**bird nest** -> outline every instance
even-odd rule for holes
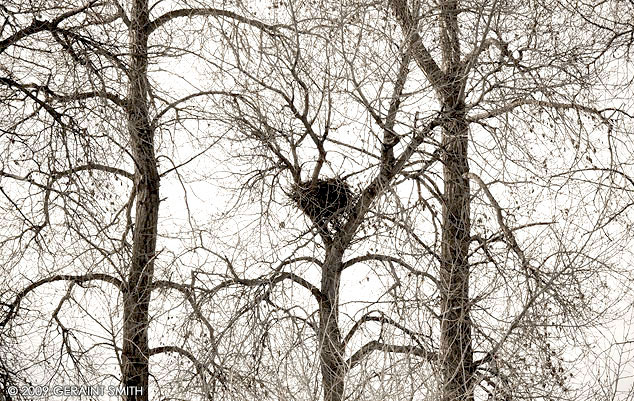
[[[339,178],[331,178],[323,180],[300,182],[291,188],[290,197],[302,211],[316,223],[324,229],[330,224],[334,227],[340,226],[342,219],[353,204],[354,196],[351,187],[346,182]]]

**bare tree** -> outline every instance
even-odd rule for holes
[[[2,348],[29,352],[22,366],[15,357],[3,360],[3,369],[15,383],[28,377],[102,384],[113,377],[131,391],[125,399],[146,400],[152,387],[157,398],[294,398],[338,401],[349,398],[472,400],[483,399],[576,398],[585,389],[574,381],[572,360],[583,355],[585,336],[620,314],[614,289],[627,289],[630,275],[621,263],[629,240],[631,190],[627,105],[613,101],[618,87],[602,54],[613,46],[587,18],[564,2],[511,2],[410,1],[319,3],[295,1],[215,7],[207,2],[154,2],[134,0],[123,5],[114,1],[61,5],[48,1],[4,4],[1,43],[2,149],[3,267],[9,280],[3,287]],[[209,213],[211,197],[229,195],[224,213]],[[181,187],[184,201],[158,187]],[[203,187],[204,200],[194,207],[196,186]],[[21,336],[43,343],[35,351]],[[38,305],[47,294],[54,302]]]
[[[277,323],[278,336],[296,334],[303,339],[289,342],[305,351],[286,351],[288,355],[313,356],[306,344],[312,345],[321,374],[320,388],[326,401],[341,400],[349,396],[368,397],[355,385],[345,386],[356,370],[380,351],[424,361],[412,393],[445,400],[575,397],[572,361],[587,331],[621,314],[609,289],[630,275],[618,261],[625,248],[633,182],[627,173],[632,160],[624,130],[631,123],[623,105],[608,98],[618,84],[596,58],[609,42],[565,3],[388,1],[369,4],[321,4],[317,7],[297,2],[272,6],[265,14],[295,28],[287,36],[256,35],[251,28],[231,30],[224,35],[229,56],[223,60],[231,94],[216,104],[222,109],[219,118],[233,135],[224,137],[230,161],[251,167],[238,185],[255,192],[262,208],[255,231],[264,258],[252,259],[252,242],[232,259],[220,254],[234,280],[253,286],[289,282],[312,294],[312,304],[287,295],[290,289],[274,291],[260,299],[268,316],[286,315],[293,324]],[[355,265],[382,266],[367,277],[390,280],[376,298],[348,298],[352,284],[343,278]],[[287,218],[300,211],[310,224],[303,230]],[[300,372],[283,370],[295,386],[302,382]],[[307,398],[315,388],[312,382],[304,384]],[[364,380],[372,383],[372,373],[366,370]],[[270,386],[290,398],[282,386]]]
[[[174,2],[168,5],[141,0],[122,3],[116,1],[58,2],[45,0],[32,2],[4,2],[2,7],[0,91],[2,98],[2,164],[0,170],[3,218],[2,255],[7,282],[3,285],[2,348],[8,350],[14,347],[30,354],[20,366],[4,366],[17,360],[3,359],[3,365],[16,383],[36,384],[53,383],[119,384],[127,400],[148,400],[151,358],[165,369],[154,373],[157,380],[156,393],[179,391],[175,388],[163,387],[159,377],[173,375],[169,354],[184,362],[203,398],[213,398],[212,386],[224,381],[221,369],[214,365],[214,348],[188,349],[188,338],[202,332],[213,340],[214,330],[200,310],[197,297],[210,297],[218,291],[198,284],[196,272],[181,262],[181,247],[169,238],[170,227],[159,236],[160,184],[182,181],[181,171],[212,146],[203,135],[192,137],[191,121],[205,118],[204,99],[217,94],[210,85],[188,82],[173,63],[187,58],[197,40],[180,31],[179,23],[197,17],[193,24],[248,24],[266,32],[277,29],[238,13],[240,9],[218,8],[202,3]],[[167,326],[162,319],[171,313],[182,322],[192,321],[189,333],[179,325]],[[191,216],[180,234],[183,241],[194,233]],[[39,338],[42,347],[28,348],[21,338]],[[212,59],[189,64],[193,67],[214,64]],[[50,302],[40,303],[49,290]],[[186,202],[177,204],[189,213]],[[178,141],[171,136],[178,129]],[[160,74],[170,73],[170,81]]]

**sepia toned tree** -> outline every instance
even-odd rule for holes
[[[210,298],[221,289],[198,283],[196,270],[187,262],[189,255],[183,246],[195,233],[188,200],[183,171],[213,145],[195,125],[205,117],[204,99],[216,94],[209,82],[188,81],[185,63],[193,70],[214,64],[214,59],[200,60],[193,49],[204,39],[190,35],[205,25],[249,24],[264,31],[276,29],[241,15],[239,9],[192,2],[107,1],[61,2],[43,0],[34,2],[8,1],[0,5],[0,90],[2,114],[1,128],[0,186],[3,230],[1,234],[3,272],[1,330],[3,394],[8,400],[42,395],[9,391],[9,385],[115,385],[127,400],[174,397],[190,390],[193,397],[214,398],[213,387],[222,382],[227,389],[242,379],[236,375],[227,375],[217,364],[217,355],[209,343],[216,333],[200,310],[198,298]],[[168,196],[160,196],[160,185],[173,189]],[[207,343],[200,346],[189,338],[207,337]],[[179,223],[162,225],[162,219]]]
[[[135,389],[123,399],[429,399],[450,400],[573,399],[602,393],[579,374],[589,365],[588,351],[625,310],[631,277],[628,267],[632,193],[628,103],[620,97],[629,82],[613,75],[615,64],[604,57],[614,44],[591,19],[590,10],[561,1],[434,1],[320,2],[100,1],[59,3],[44,1],[3,3],[0,43],[1,170],[3,271],[1,331],[3,391],[13,384],[112,384]]]
[[[573,399],[588,394],[588,386],[574,377],[588,365],[587,349],[626,309],[617,294],[628,293],[631,274],[622,262],[628,255],[632,189],[628,105],[617,96],[626,84],[611,76],[611,64],[600,57],[611,41],[566,2],[393,1],[368,3],[288,2],[271,4],[264,14],[295,30],[282,36],[258,34],[251,26],[225,32],[226,96],[216,103],[226,158],[234,170],[236,201],[231,213],[257,216],[237,233],[241,241],[225,241],[226,253],[215,252],[232,277],[246,286],[270,286],[269,293],[259,293],[262,343],[257,357],[267,390],[275,398],[315,398],[319,392],[328,401],[351,398],[471,400],[476,399]]]

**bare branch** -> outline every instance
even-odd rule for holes
[[[17,311],[22,300],[30,293],[39,287],[45,284],[62,281],[69,281],[78,284],[82,284],[93,281],[99,281],[108,283],[113,285],[123,292],[125,287],[122,281],[110,275],[102,273],[90,273],[92,274],[78,275],[57,275],[44,278],[31,284],[18,293],[15,299],[11,304],[5,305],[8,309],[7,313],[0,323],[0,327],[4,327],[10,319],[17,314]]]
[[[509,245],[519,258],[523,268],[527,272],[532,271],[528,261],[523,251],[517,242],[513,233],[506,224],[502,213],[502,209],[495,198],[490,191],[487,185],[482,180],[480,177],[473,173],[466,173],[464,178],[474,179],[485,193],[495,211],[496,215],[497,221]]]
[[[389,4],[395,14],[397,19],[401,26],[405,36],[409,37],[414,59],[431,84],[440,93],[444,92],[447,80],[444,73],[440,68],[433,58],[424,44],[422,39],[417,31],[417,25],[418,23],[412,14],[406,0],[390,0]]]
[[[0,42],[0,53],[2,53],[10,46],[15,44],[22,39],[29,36],[40,32],[53,30],[57,28],[59,24],[65,20],[74,16],[88,9],[98,2],[97,0],[93,0],[80,7],[66,12],[60,15],[51,21],[43,21],[35,19],[33,21],[29,26],[22,29]]]
[[[359,320],[358,319],[350,330],[345,336],[343,341],[344,345],[349,343],[349,342],[357,331],[361,328],[364,323],[369,322],[377,322],[382,324],[388,324],[398,329],[407,335],[421,347],[420,338],[421,334],[415,332],[400,324],[391,318],[385,315],[383,312],[379,311],[380,316],[373,316],[372,314],[376,312],[371,311],[362,316]]]
[[[421,276],[426,278],[430,280],[435,284],[437,288],[441,288],[440,287],[438,280],[433,276],[428,273],[418,270],[403,260],[399,258],[387,255],[375,254],[367,254],[362,256],[356,257],[344,262],[342,265],[342,270],[343,270],[355,264],[370,261],[393,262],[405,267],[411,274],[417,276]]]
[[[434,118],[428,125],[415,132],[413,137],[398,157],[391,163],[383,163],[381,164],[379,173],[364,190],[359,199],[352,210],[350,218],[345,225],[342,231],[343,235],[340,242],[345,246],[350,243],[355,233],[357,228],[361,223],[367,211],[374,200],[397,174],[401,172],[405,165],[412,155],[417,149],[431,133],[434,129],[442,124],[442,118]]]
[[[564,110],[576,110],[588,114],[597,116],[605,123],[609,124],[609,120],[602,114],[607,111],[615,111],[612,108],[603,110],[595,108],[574,103],[566,103],[547,101],[543,101],[532,99],[519,99],[495,109],[471,116],[466,118],[470,122],[478,122],[487,119],[500,116],[511,112],[520,107],[525,105]]]
[[[395,353],[401,353],[420,357],[429,362],[433,362],[437,361],[438,357],[436,353],[428,351],[417,346],[409,345],[396,345],[383,343],[379,341],[374,340],[365,344],[346,361],[346,365],[349,370],[353,368],[366,357],[375,351],[379,351]]]
[[[189,18],[197,16],[212,17],[225,17],[254,27],[271,34],[275,34],[279,28],[284,27],[284,25],[270,25],[257,20],[246,17],[231,11],[213,8],[191,8],[189,9],[180,9],[170,11],[160,16],[151,22],[148,33],[151,33],[166,23],[175,19],[185,17]]]

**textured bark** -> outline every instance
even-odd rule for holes
[[[440,366],[443,380],[440,398],[444,401],[467,401],[473,399],[470,382],[473,374],[473,354],[470,315],[469,284],[470,268],[468,258],[470,239],[470,187],[467,175],[469,170],[468,159],[468,124],[465,117],[466,112],[463,88],[463,66],[461,61],[460,38],[458,19],[459,5],[457,0],[449,0],[440,4],[440,37],[446,81],[442,91],[438,91],[442,100],[442,107],[447,117],[443,126],[442,143],[444,151],[443,158],[444,201],[442,217],[442,240],[440,273],[441,299]]]
[[[148,89],[149,85],[147,75],[148,57],[147,50],[149,26],[149,17],[147,0],[134,0],[132,5],[129,31],[130,49],[129,85],[127,102],[130,142],[135,164],[136,214],[133,236],[132,257],[128,274],[124,299],[123,343],[122,352],[122,385],[130,389],[125,400],[144,401],[148,399],[149,355],[148,335],[149,313],[149,306],[154,265],[153,260],[156,248],[159,201],[159,177],[154,150],[153,137],[149,116],[148,99]]]
[[[319,307],[320,324],[319,329],[320,355],[324,401],[342,401],[344,397],[344,389],[346,369],[344,358],[344,348],[338,322],[339,306],[339,291],[341,278],[342,252],[330,246],[322,270],[321,286],[322,298]]]
[[[467,151],[468,139],[467,135],[468,131],[463,112],[458,104],[454,119],[443,128],[443,144],[446,150],[443,160],[444,166],[445,203],[443,209],[442,241],[440,278],[441,290],[441,311],[440,360],[443,379],[442,401],[462,401],[471,400],[470,380],[472,373],[473,352],[471,341],[471,329],[469,305],[469,271],[468,254],[470,234],[469,191]]]

